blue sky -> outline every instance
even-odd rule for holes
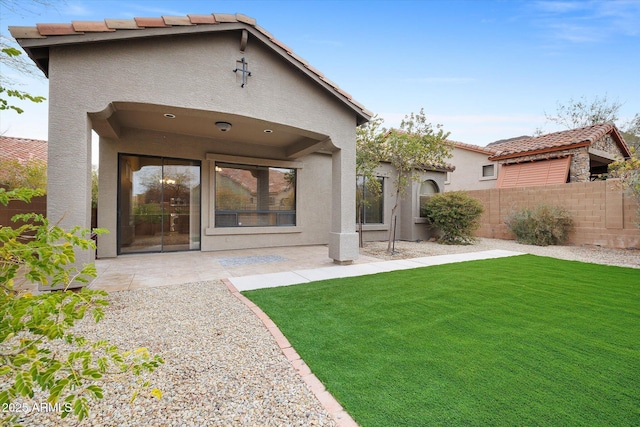
[[[67,23],[71,21],[213,13],[242,13],[251,17],[369,109],[383,117],[387,127],[397,126],[404,115],[424,108],[430,122],[442,124],[453,140],[483,146],[495,140],[533,133],[538,128],[550,132],[561,129],[545,120],[544,112],[554,113],[558,102],[566,103],[570,99],[603,97],[623,103],[620,113],[622,119],[629,119],[640,110],[640,0],[570,1],[378,1],[350,0],[328,1],[296,1],[98,0],[51,0],[55,7],[31,6],[17,14],[8,10],[3,0],[0,21],[2,35],[9,36],[7,26],[43,23]],[[47,107],[46,103],[38,106],[27,105],[22,115],[11,112],[0,112],[0,133],[11,136],[47,139]],[[21,90],[47,96],[47,80],[25,79]]]

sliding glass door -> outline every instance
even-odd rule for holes
[[[119,163],[118,254],[131,253],[200,250],[200,161],[120,154]]]

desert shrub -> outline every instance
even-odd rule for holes
[[[0,160],[0,185],[6,186],[10,189],[23,188],[34,189],[40,189],[46,192],[47,184],[47,163],[41,160],[32,159],[23,164],[14,159],[7,159],[5,160]]]
[[[57,409],[62,419],[72,414],[80,422],[89,415],[89,403],[103,398],[103,383],[131,372],[135,377],[133,401],[139,390],[149,388],[150,382],[145,377],[164,361],[157,355],[151,355],[146,347],[124,352],[105,340],[92,341],[74,331],[73,326],[88,315],[97,322],[104,316],[103,307],[108,305],[107,292],[83,288],[79,291],[68,290],[73,281],[86,283],[97,274],[94,264],[76,265],[76,250],[95,250],[95,244],[91,239],[89,230],[77,227],[67,230],[49,222],[42,214],[16,214],[12,219],[13,227],[0,225],[0,404],[4,409],[0,417],[0,425],[12,425],[17,423],[23,410],[34,407],[36,394],[44,393],[48,407]],[[42,190],[19,189],[8,191],[0,187],[0,204],[6,205],[13,200],[30,201],[33,196],[42,195]],[[33,294],[24,288],[28,282],[39,283],[64,290]],[[65,341],[69,350],[56,350],[50,344]],[[161,398],[161,391],[153,388],[150,394]],[[106,231],[97,229],[98,234]]]
[[[554,206],[549,206],[543,204],[532,209],[528,208],[519,211],[512,215],[507,224],[512,232],[516,235],[516,240],[523,243],[541,246],[555,245],[564,243],[573,226],[573,222],[567,210],[563,208]]]
[[[471,197],[466,192],[448,192],[435,195],[428,200],[422,208],[422,215],[427,218],[430,224],[436,228],[442,233],[437,242],[445,244],[471,244],[475,240],[473,233],[480,225],[479,220],[484,210],[482,205],[478,200]]]

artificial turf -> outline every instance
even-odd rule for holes
[[[527,255],[506,258],[468,262],[243,292],[272,318],[319,379],[361,426],[503,425],[514,426],[556,426],[640,426],[640,270],[567,261]]]

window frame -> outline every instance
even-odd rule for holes
[[[497,172],[498,166],[497,168],[497,163],[492,163],[488,164],[483,164],[481,167],[480,172],[480,176],[479,180],[483,181],[488,180],[493,180],[497,179]],[[493,169],[493,174],[491,175],[485,175],[485,168],[489,167],[490,165]]]
[[[431,197],[436,194],[440,194],[442,192],[439,185],[435,180],[431,178],[427,178],[420,182],[420,184],[418,187],[417,201],[418,201],[417,205],[418,209],[418,218],[422,219],[426,218],[422,214],[422,204],[423,206],[422,199],[424,197]],[[435,192],[427,195],[422,193],[422,187],[426,182],[430,182],[435,190]]]
[[[380,222],[367,222],[367,206],[368,205],[364,204],[360,207],[363,211],[361,216],[363,221],[362,224],[364,226],[369,226],[384,225],[385,221],[384,200],[385,177],[377,174],[376,179],[380,182],[381,186],[381,190],[380,194],[378,198],[375,202],[379,202],[379,212]],[[362,196],[366,201],[366,177],[357,174],[356,179],[356,191],[359,191],[359,182],[362,178],[362,186],[363,196]],[[356,205],[356,217],[355,219],[356,225],[360,225],[359,221],[359,215],[358,208]]]
[[[302,172],[304,168],[304,163],[297,161],[288,161],[228,155],[213,153],[206,153],[205,157],[209,166],[208,199],[208,222],[204,232],[204,236],[229,235],[279,234],[300,233],[303,231],[303,225],[304,219],[299,215],[301,199],[305,196],[300,193]],[[295,199],[296,225],[292,226],[279,226],[235,227],[215,227],[215,163],[218,162],[241,165],[260,166],[264,166],[277,168],[296,169]]]

